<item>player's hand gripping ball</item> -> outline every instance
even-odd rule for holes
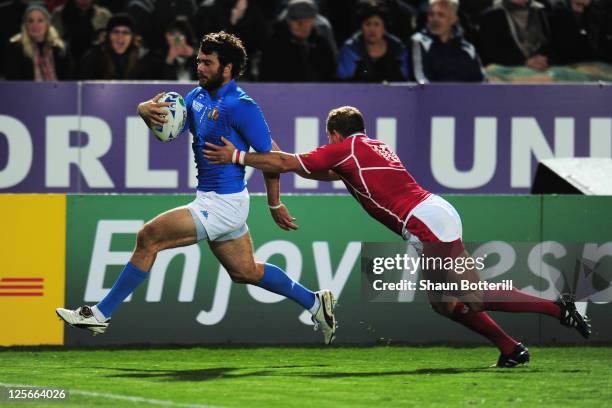
[[[169,142],[175,139],[180,133],[184,125],[187,118],[187,112],[185,102],[182,96],[176,92],[167,92],[160,98],[158,102],[169,102],[173,105],[161,108],[167,111],[166,116],[167,122],[160,126],[153,126],[152,131],[155,136],[162,142]]]

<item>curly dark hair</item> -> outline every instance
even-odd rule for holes
[[[206,34],[203,38],[200,45],[200,51],[205,54],[211,54],[214,52],[218,55],[219,61],[222,67],[232,63],[232,78],[237,78],[243,74],[246,65],[247,57],[246,51],[242,41],[236,36],[223,31],[219,32]]]
[[[357,108],[349,106],[343,106],[330,111],[327,118],[326,127],[328,132],[336,131],[344,137],[350,136],[352,134],[365,131],[365,124],[364,119],[361,113]]]
[[[355,10],[355,22],[360,26],[364,21],[373,16],[378,16],[382,19],[386,26],[388,22],[389,16],[389,10],[385,4],[380,0],[360,0],[357,4]]]

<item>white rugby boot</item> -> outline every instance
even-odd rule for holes
[[[108,327],[110,319],[105,322],[99,322],[93,314],[89,306],[83,306],[74,310],[59,308],[56,309],[56,313],[64,322],[73,327],[91,331],[94,335],[106,333],[105,332]]]
[[[322,290],[315,293],[320,303],[318,311],[311,317],[314,324],[314,328],[316,331],[320,327],[323,334],[325,344],[331,344],[335,338],[335,335],[337,327],[337,322],[334,315],[334,309],[336,305],[336,300],[330,290]]]

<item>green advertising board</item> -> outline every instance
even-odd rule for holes
[[[264,196],[251,197],[251,212],[248,220],[257,260],[275,263],[285,269],[289,275],[311,289],[329,288],[338,298],[337,317],[339,321],[337,343],[408,342],[481,342],[480,338],[432,311],[421,293],[411,300],[391,303],[367,303],[361,292],[360,255],[362,242],[402,242],[400,238],[366,215],[362,208],[349,195],[315,195],[311,196],[288,196],[283,199],[300,228],[290,232],[279,229],[270,216]],[[321,343],[321,335],[314,332],[307,312],[291,301],[253,286],[232,283],[205,243],[160,252],[149,278],[115,313],[107,334],[95,337],[77,330],[65,330],[66,345],[89,344],[103,345],[151,343],[168,344],[265,343]],[[189,203],[193,197],[188,195],[68,195],[67,209],[66,306],[71,307],[98,302],[110,288],[133,250],[136,233],[145,222],[163,211]],[[543,240],[608,242],[612,218],[604,216],[612,204],[612,197],[466,196],[446,196],[462,216],[465,242],[505,241],[538,243]],[[495,313],[494,317],[512,335],[528,343],[547,342],[581,342],[577,334],[562,328],[552,319],[535,315],[519,315]],[[612,308],[606,304],[588,304],[595,323],[594,340],[611,340],[612,332],[605,324],[612,314]],[[500,279],[514,278],[526,285],[525,277],[519,278],[521,263],[517,261]],[[545,279],[538,279],[538,270],[532,270],[533,287],[544,292],[548,289]]]

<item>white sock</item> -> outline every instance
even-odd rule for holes
[[[309,310],[309,312],[313,315],[315,315],[318,311],[321,305],[319,298],[315,294],[315,301],[313,305]]]
[[[97,307],[95,304],[94,306],[90,308],[94,316],[98,322],[103,323],[107,321],[108,320],[104,315]]]

